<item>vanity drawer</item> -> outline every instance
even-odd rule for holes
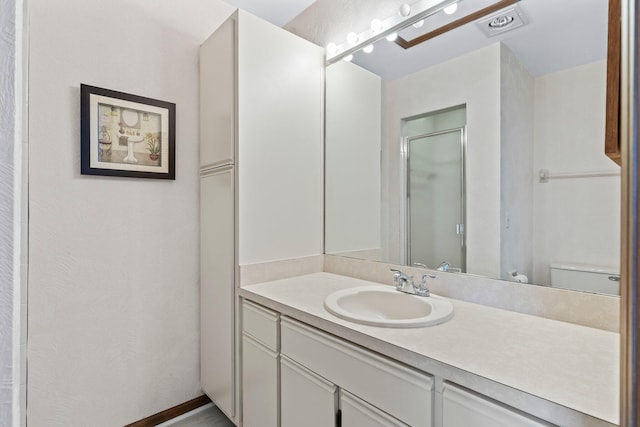
[[[279,351],[279,330],[278,325],[280,314],[271,310],[246,300],[242,301],[242,325],[243,333],[248,335],[264,345],[269,349],[275,352]]]
[[[433,389],[433,378],[425,373],[412,369],[291,319],[283,316],[281,322],[281,353],[343,389],[347,390],[367,402],[407,424],[416,427],[432,425]]]
[[[405,424],[363,401],[357,397],[346,391],[340,389],[339,396],[339,401],[341,413],[342,424],[346,426],[388,427],[411,427]]]
[[[451,383],[445,382],[443,394],[443,427],[482,427],[486,426],[501,427],[553,427],[553,425],[516,410],[507,406],[457,386]]]

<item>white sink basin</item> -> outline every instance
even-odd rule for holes
[[[453,306],[448,300],[433,295],[429,297],[421,297],[400,292],[390,286],[380,285],[373,285],[346,289],[334,292],[325,299],[324,306],[331,313],[346,320],[366,325],[399,328],[424,327],[442,323],[453,317]]]

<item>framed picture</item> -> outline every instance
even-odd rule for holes
[[[81,174],[164,179],[175,180],[175,104],[167,102],[81,84]]]

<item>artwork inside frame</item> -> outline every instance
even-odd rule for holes
[[[175,180],[175,104],[163,101],[87,85],[81,83],[81,174],[162,179]]]

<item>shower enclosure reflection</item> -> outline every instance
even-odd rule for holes
[[[406,120],[403,124],[403,150],[405,154],[406,182],[406,264],[427,266],[434,269],[448,264],[447,271],[466,272],[466,257],[464,231],[465,221],[464,157],[466,110],[463,106],[449,111],[431,113],[424,116]]]

